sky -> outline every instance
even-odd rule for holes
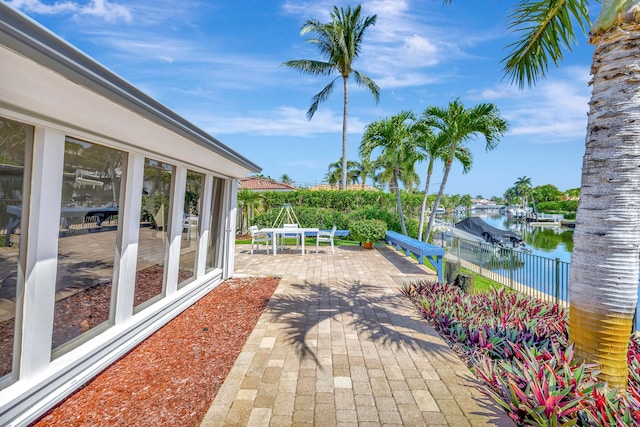
[[[459,166],[452,167],[444,193],[488,197],[500,196],[521,177],[529,177],[533,186],[552,184],[562,191],[579,187],[590,96],[589,73],[593,50],[583,33],[557,68],[552,64],[545,77],[534,86],[521,89],[504,77],[502,60],[509,52],[508,45],[517,39],[508,29],[508,17],[515,4],[512,0],[455,0],[447,6],[440,0],[375,0],[356,3],[334,0],[198,0],[3,0],[234,150],[261,166],[263,175],[278,179],[285,173],[299,185],[308,186],[323,183],[330,164],[341,158],[343,93],[340,77],[330,98],[321,104],[311,120],[305,118],[313,96],[337,76],[309,76],[281,65],[285,61],[297,59],[323,60],[316,48],[299,33],[303,23],[310,18],[329,23],[332,7],[362,5],[364,15],[377,15],[376,24],[365,31],[361,52],[352,67],[373,79],[380,88],[380,99],[376,105],[370,92],[349,80],[348,160],[359,160],[359,147],[365,125],[408,109],[418,116],[429,106],[445,107],[457,97],[468,109],[480,103],[494,103],[511,127],[496,149],[487,152],[482,137],[467,142],[473,153],[473,167],[466,175]],[[436,193],[442,180],[442,164],[436,165],[428,193]],[[416,164],[423,190],[427,164]]]

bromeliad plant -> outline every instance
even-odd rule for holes
[[[486,393],[507,411],[510,417],[519,425],[547,426],[640,426],[640,337],[634,337],[629,347],[629,386],[625,393],[607,389],[606,383],[597,381],[597,368],[574,360],[573,347],[568,345],[567,312],[556,305],[548,305],[528,296],[504,290],[492,291],[482,294],[466,295],[459,288],[432,282],[422,281],[404,285],[401,291],[415,303],[423,314],[451,346],[460,350],[472,369],[487,385]]]

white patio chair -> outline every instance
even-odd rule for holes
[[[191,240],[192,231],[196,235],[198,223],[198,215],[189,215],[185,213],[183,217],[183,233],[186,232],[186,240]]]
[[[321,242],[325,242],[330,243],[332,253],[335,253],[334,246],[334,236],[337,228],[334,224],[331,231],[319,231],[317,235],[316,242],[316,253],[318,253],[319,243]]]
[[[288,233],[285,233],[281,234],[281,247],[284,247],[286,243],[286,238],[291,238],[295,237],[296,239],[296,251],[299,247],[300,243],[300,234],[296,233],[286,234]],[[283,224],[282,228],[286,229],[287,228],[291,228],[295,229],[299,228],[298,224]]]
[[[271,235],[267,233],[260,233],[257,226],[250,226],[249,229],[252,240],[251,245],[251,249],[250,253],[253,254],[254,249],[254,245],[259,251],[260,243],[264,243],[265,245],[267,254],[269,254],[269,249],[271,241]]]

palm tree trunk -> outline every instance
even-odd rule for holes
[[[432,172],[433,164],[433,158],[430,158],[426,180],[424,192],[424,196],[422,202],[420,214],[419,225],[419,229],[417,239],[422,240],[424,224],[427,202],[429,186],[430,186],[430,180]]]
[[[425,238],[425,242],[428,241],[434,222],[437,209],[444,191],[453,160],[453,153],[455,153],[455,146],[450,153],[452,153],[447,161],[442,181],[431,212]]]
[[[404,235],[407,235],[405,220],[403,212],[400,192],[398,182],[398,168],[396,167],[393,172],[393,184],[395,187],[395,191],[398,213],[400,221],[401,230]]]
[[[638,143],[640,139],[640,94],[637,89],[640,78],[640,68],[637,62],[640,42],[640,27],[635,24],[626,24],[608,31],[600,39],[590,41],[596,45],[592,64],[593,86],[589,112],[585,155],[583,160],[581,192],[574,236],[574,248],[571,260],[569,293],[570,301],[570,339],[575,345],[576,355],[600,365],[602,379],[607,380],[610,386],[623,390],[627,380],[627,352],[637,300],[640,246],[640,154]]]
[[[343,119],[342,142],[342,167],[341,186],[341,190],[346,190],[347,174],[347,123],[348,101],[348,77],[343,77],[344,96],[343,111]]]

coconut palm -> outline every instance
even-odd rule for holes
[[[328,167],[328,172],[326,173],[324,178],[326,182],[333,186],[341,181],[343,161],[340,158],[337,162],[331,163]],[[361,175],[360,166],[358,162],[349,160],[347,163],[347,182],[351,184],[355,184],[359,182],[359,179]]]
[[[407,235],[399,187],[400,182],[404,181],[405,184],[409,182],[413,183],[416,179],[414,164],[419,158],[419,154],[416,149],[416,143],[411,130],[412,121],[416,119],[412,112],[402,110],[399,114],[368,124],[364,132],[360,148],[360,156],[364,159],[370,159],[374,151],[379,152],[378,156],[372,163],[374,168],[378,167],[384,169],[383,174],[390,174],[390,189],[395,191],[398,213],[403,234]]]
[[[363,17],[361,13],[361,6],[357,5],[354,9],[350,7],[338,9],[335,5],[331,14],[332,21],[328,23],[322,23],[314,19],[309,20],[304,23],[301,30],[301,35],[312,33],[316,36],[306,41],[317,45],[321,55],[327,61],[307,60],[296,60],[286,61],[282,65],[298,70],[306,74],[317,75],[331,75],[335,70],[339,75],[313,97],[313,101],[307,113],[307,119],[311,119],[317,110],[319,103],[325,101],[331,93],[338,78],[342,76],[343,84],[342,174],[341,183],[341,189],[345,190],[347,182],[347,124],[348,102],[348,80],[353,72],[355,83],[366,88],[373,94],[375,104],[379,99],[379,89],[375,82],[367,76],[352,68],[353,63],[361,51],[364,33],[369,26],[375,25],[376,15]]]
[[[426,213],[428,194],[430,183],[434,165],[437,160],[445,161],[448,153],[448,147],[444,132],[436,136],[431,128],[421,121],[418,121],[414,126],[414,136],[417,142],[417,148],[422,151],[424,157],[427,162],[427,172],[423,198],[420,213],[418,234],[417,239],[422,240],[424,224]],[[472,156],[468,147],[463,146],[457,146],[455,157],[462,165],[464,174],[470,170],[472,160]]]
[[[421,120],[428,126],[433,128],[447,140],[448,152],[445,158],[445,167],[442,181],[430,216],[426,234],[428,239],[435,219],[436,209],[440,202],[454,158],[459,147],[475,136],[482,135],[486,142],[485,149],[489,151],[495,148],[499,142],[499,138],[508,131],[508,122],[502,118],[498,107],[491,103],[483,103],[469,109],[465,108],[458,98],[448,104],[447,108],[435,107],[427,107],[423,113]]]
[[[627,379],[627,351],[637,301],[640,266],[640,195],[637,190],[640,185],[640,171],[635,160],[640,131],[637,125],[640,114],[640,105],[632,94],[637,91],[637,82],[640,75],[636,60],[640,55],[638,1],[604,0],[596,22],[591,26],[589,42],[595,46],[591,71],[592,94],[588,116],[586,145],[581,178],[582,184],[574,234],[574,247],[571,259],[569,288],[570,310],[570,340],[575,346],[576,356],[600,365],[602,379],[607,380],[610,386],[624,389]],[[569,48],[575,41],[575,23],[583,30],[589,26],[589,2],[585,0],[544,3],[524,0],[512,15],[512,28],[522,34],[505,61],[505,74],[520,86],[533,84],[546,73],[550,61],[556,64],[562,59],[562,48]]]

